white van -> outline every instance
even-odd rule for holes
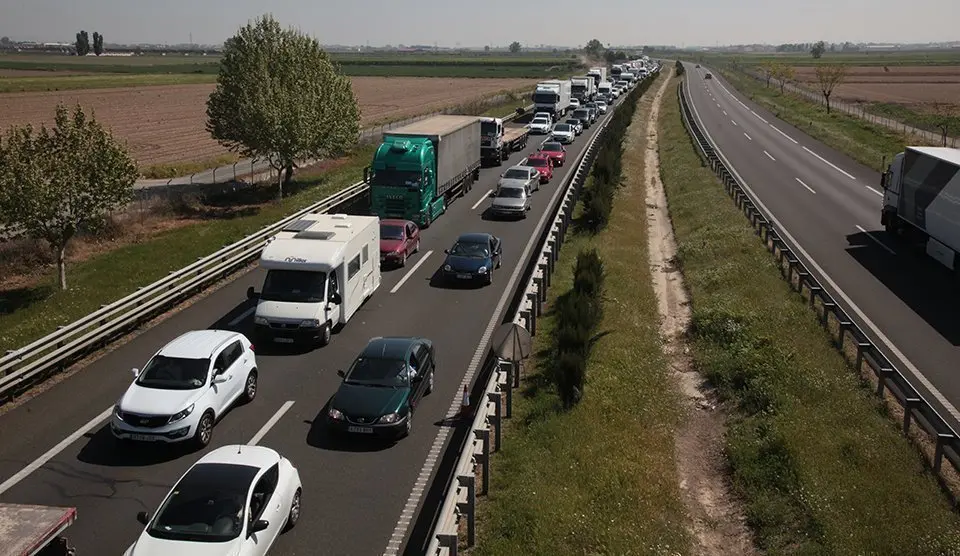
[[[311,214],[286,226],[279,234],[269,240],[261,255],[259,265],[267,271],[254,315],[255,335],[259,340],[280,343],[318,343],[322,346],[330,342],[333,328],[344,325],[381,284],[381,274],[379,254],[380,236],[379,217],[373,216]],[[257,296],[251,286],[246,293],[250,299]]]

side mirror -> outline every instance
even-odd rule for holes
[[[339,293],[335,292],[334,292],[330,294],[330,298],[329,300],[331,303],[338,304],[342,303],[342,297]]]
[[[141,524],[146,525],[149,523],[150,516],[148,512],[144,511],[141,511],[137,513],[137,519]]]
[[[227,377],[221,373],[223,371],[219,371],[217,375],[216,374],[212,382],[214,384],[221,384],[226,382],[227,381]]]
[[[526,209],[528,211],[532,210],[532,208],[529,204]]]
[[[342,378],[345,379],[346,376],[345,372],[341,369],[337,371],[337,375]]]
[[[136,378],[139,376],[140,370],[137,368],[132,368],[131,371],[134,377]]]
[[[248,299],[253,299],[256,297],[256,293],[254,288],[253,286],[249,286],[246,293]]]
[[[451,253],[450,252],[450,250],[448,249],[444,249],[444,253],[447,254]]]
[[[269,521],[261,519],[256,521],[255,521],[251,528],[250,533],[256,533],[264,530],[269,527]]]

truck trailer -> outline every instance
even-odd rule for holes
[[[550,80],[538,83],[532,97],[535,107],[535,112],[549,112],[553,117],[554,121],[559,120],[562,116],[566,114],[570,107],[572,85],[570,80]]]
[[[595,82],[595,88],[599,87],[600,83],[601,84],[607,81],[607,67],[593,67],[589,69],[589,70],[587,75],[593,78]]]
[[[77,508],[5,503],[0,503],[0,556],[72,556],[77,552],[61,534],[77,519]]]
[[[577,76],[571,78],[571,93],[572,97],[578,99],[581,104],[595,100],[596,88],[597,84],[592,76]]]
[[[371,212],[382,218],[400,218],[413,221],[423,228],[428,227],[437,217],[445,212],[447,206],[456,196],[470,191],[473,182],[478,179],[481,162],[481,120],[475,116],[437,115],[405,126],[385,134],[373,157],[372,164],[364,170],[364,181],[370,185]]]
[[[951,270],[958,270],[956,254],[960,249],[960,148],[909,146],[896,156],[880,180],[884,192],[881,223],[889,233],[912,238],[925,243],[926,253]]]
[[[508,126],[502,118],[482,117],[480,121],[482,138],[481,139],[481,149],[482,161],[500,166],[502,162],[510,157],[511,153],[526,146],[530,131],[529,126],[523,125]]]

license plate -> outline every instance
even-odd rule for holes
[[[457,274],[457,278],[460,279],[471,279],[472,277],[472,275],[468,274]]]
[[[151,442],[158,441],[157,437],[150,435],[136,434],[132,434],[128,437],[135,441]]]
[[[274,342],[279,343],[291,344],[295,341],[291,338],[276,337],[272,339]]]
[[[369,427],[348,426],[348,432],[354,433],[373,434],[373,428]]]

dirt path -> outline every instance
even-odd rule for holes
[[[644,179],[647,186],[646,196],[650,265],[655,291],[658,297],[664,350],[672,367],[685,403],[687,417],[676,437],[676,457],[681,490],[691,520],[690,529],[697,542],[696,553],[702,555],[735,555],[756,554],[751,533],[744,521],[742,508],[730,489],[724,452],[725,416],[713,401],[713,394],[693,367],[685,341],[685,333],[690,323],[690,306],[682,275],[675,265],[676,247],[664,188],[660,178],[658,146],[659,109],[665,93],[675,81],[667,78],[654,97],[647,123]]]

